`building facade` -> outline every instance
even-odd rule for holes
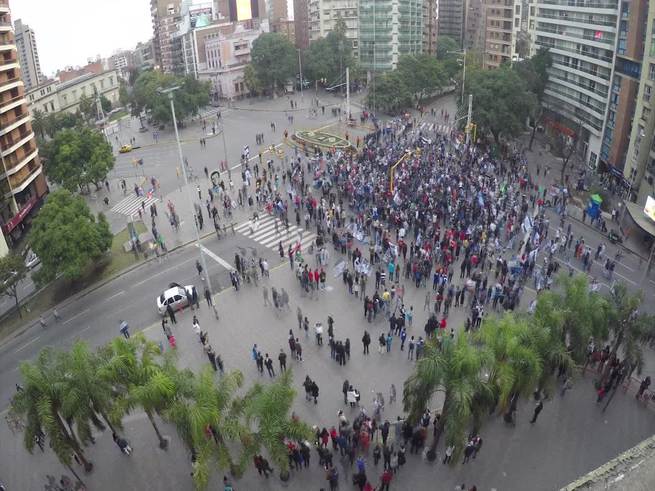
[[[25,85],[22,80],[19,61],[12,27],[8,0],[0,0],[0,182],[0,252],[0,256],[6,255],[13,244],[22,234],[32,215],[40,204],[42,198],[47,192],[47,186],[39,158],[36,139],[31,126],[31,118],[25,97]]]
[[[438,5],[438,35],[451,37],[457,41],[460,47],[463,47],[465,35],[467,4],[467,0],[439,0]]]
[[[437,37],[438,25],[437,12],[438,4],[437,0],[423,0],[423,42],[422,51],[427,54],[436,55]]]
[[[392,70],[396,68],[400,56],[406,54],[421,54],[423,45],[423,0],[359,0],[359,58],[361,67],[369,73]]]
[[[80,101],[83,96],[94,98],[96,94],[105,96],[114,106],[119,105],[119,70],[110,70],[100,74],[88,73],[64,82],[53,80],[31,90],[26,93],[26,99],[31,114],[37,110],[43,113],[57,113],[62,111],[74,113],[78,110]]]
[[[160,67],[163,72],[172,73],[175,71],[175,51],[179,46],[174,39],[177,32],[177,25],[180,20],[180,0],[151,0],[151,17],[153,28],[153,43],[156,66]]]
[[[484,35],[483,68],[490,69],[499,67],[502,63],[508,63],[517,59],[516,52],[516,44],[521,27],[521,19],[522,5],[521,0],[483,0],[484,18]]]
[[[44,79],[41,70],[36,40],[36,36],[33,30],[27,24],[23,24],[21,20],[17,19],[14,23],[14,29],[15,39],[22,76],[26,89],[28,90],[39,85]]]
[[[649,195],[655,197],[655,4],[651,2],[647,11],[645,27],[645,43],[635,109],[633,119],[623,175],[631,189],[631,198],[636,200],[638,204],[643,205]]]
[[[308,0],[294,0],[293,4],[294,6],[294,24],[295,44],[298,49],[304,50],[308,49],[310,41],[309,26],[309,5]]]
[[[547,113],[545,119],[546,129],[560,133],[566,137],[577,141],[585,160],[594,169],[598,164],[613,75],[619,16],[619,0],[604,0],[600,3],[594,3],[587,0],[538,0],[530,4],[529,29],[532,55],[541,47],[548,48],[552,57],[552,66],[549,70],[549,78],[544,95],[544,106]]]
[[[345,35],[352,43],[352,50],[353,56],[357,57],[359,49],[359,27],[358,0],[309,0],[308,8],[309,24],[309,41],[311,42],[325,37],[336,28],[338,21],[343,21],[345,25]]]

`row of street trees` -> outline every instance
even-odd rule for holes
[[[77,341],[70,351],[55,351],[46,347],[34,362],[23,362],[20,367],[23,384],[12,399],[10,416],[24,421],[24,444],[28,451],[33,452],[37,435],[44,433],[61,463],[80,479],[71,465],[73,456],[77,456],[88,472],[94,467],[86,451],[94,429],[102,431],[108,428],[115,433],[123,432],[122,418],[136,411],[144,411],[162,449],[169,445],[159,426],[158,418],[173,424],[193,458],[193,477],[197,489],[206,489],[213,468],[218,467],[237,475],[242,474],[254,455],[264,447],[283,478],[288,475],[289,467],[285,439],[302,440],[311,438],[312,432],[308,425],[291,416],[290,410],[295,396],[291,371],[284,372],[270,385],[255,384],[242,395],[237,394],[243,387],[243,374],[234,370],[216,380],[215,373],[209,367],[197,374],[187,369],[178,369],[173,353],[162,355],[159,346],[139,334],[127,339],[119,337],[93,352],[83,341]]]
[[[559,289],[541,292],[533,316],[523,313],[508,313],[499,318],[487,317],[478,332],[460,333],[456,339],[445,338],[440,344],[434,339],[427,343],[424,356],[418,361],[414,372],[406,382],[404,388],[404,407],[410,422],[417,423],[436,392],[443,393],[444,401],[438,432],[439,436],[444,435],[447,445],[454,445],[458,455],[463,450],[468,432],[479,430],[489,413],[508,414],[518,396],[527,396],[535,392],[552,391],[556,371],[561,367],[570,372],[575,367],[586,366],[588,362],[587,345],[592,337],[599,347],[603,342],[610,346],[610,353],[618,356],[626,362],[628,378],[635,370],[639,372],[643,364],[642,353],[643,346],[655,333],[653,317],[638,312],[642,296],[629,294],[623,284],[616,285],[608,298],[591,291],[584,276],[571,277],[563,276],[558,279]],[[610,375],[608,362],[597,383],[604,384]],[[438,437],[433,444],[432,451],[436,448]]]

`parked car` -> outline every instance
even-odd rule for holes
[[[40,258],[30,249],[28,249],[24,257],[25,265],[28,270],[32,269],[40,263]]]
[[[127,153],[132,151],[132,146],[128,144],[121,146],[120,150],[119,148],[119,153]]]
[[[176,311],[180,310],[188,306],[195,287],[192,285],[182,286],[176,283],[171,283],[168,288],[157,297],[156,302],[158,311],[161,315],[165,314],[169,305]]]

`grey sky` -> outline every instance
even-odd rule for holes
[[[99,54],[105,57],[122,48],[132,48],[140,41],[145,41],[152,37],[152,27],[150,17],[150,0],[10,0],[13,21],[19,18],[35,30],[42,71],[48,76],[52,76],[56,71],[70,65],[75,66],[86,64],[86,60]]]

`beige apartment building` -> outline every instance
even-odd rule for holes
[[[39,206],[42,198],[47,192],[47,186],[40,161],[35,137],[31,125],[31,117],[26,104],[24,83],[21,77],[8,0],[0,0],[0,182],[0,256],[6,255],[11,247],[21,236],[33,213]]]

